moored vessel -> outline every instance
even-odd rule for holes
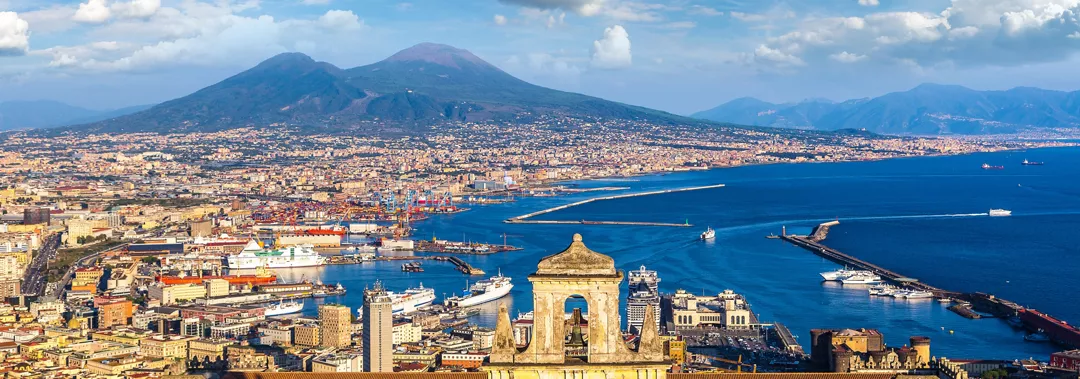
[[[844,269],[826,272],[822,272],[819,274],[824,280],[829,281],[838,281],[851,276],[858,274],[870,274],[870,271],[858,270],[850,270],[845,267]]]
[[[860,273],[841,279],[842,284],[881,284],[881,277],[877,275],[866,273]]]
[[[392,299],[392,314],[409,314],[414,312],[421,308],[432,304],[436,296],[433,288],[425,288],[422,282],[418,288],[411,288],[401,293],[388,292],[388,296]]]
[[[231,255],[226,258],[229,269],[254,269],[260,267],[275,268],[287,268],[321,266],[325,264],[326,258],[318,254],[312,245],[298,245],[277,249],[263,249],[255,240],[251,240],[239,254]]]
[[[445,299],[444,304],[451,307],[467,307],[481,304],[496,300],[507,295],[513,287],[510,277],[503,276],[501,272],[496,276],[477,282],[471,286],[460,296],[456,296]]]
[[[279,302],[266,307],[264,314],[266,316],[276,316],[300,312],[303,308],[304,304],[300,302],[288,301],[290,302]]]

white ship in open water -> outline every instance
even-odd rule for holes
[[[1000,217],[1009,216],[1011,215],[1011,211],[1003,209],[991,209],[989,212],[989,216],[994,217]]]
[[[510,277],[506,277],[499,273],[498,275],[491,278],[479,281],[468,288],[462,296],[456,296],[445,299],[444,304],[453,307],[469,307],[493,301],[503,297],[507,295],[513,287]]]
[[[327,259],[318,254],[311,245],[299,245],[276,249],[263,249],[255,240],[251,240],[239,254],[227,256],[228,267],[232,270],[241,269],[253,269],[264,266],[271,269],[301,267],[323,266]]]

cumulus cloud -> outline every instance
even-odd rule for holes
[[[502,3],[521,6],[527,9],[544,12],[567,11],[584,17],[603,16],[613,21],[638,22],[655,22],[664,20],[661,11],[678,9],[682,8],[660,4],[625,0],[498,0]]]
[[[615,25],[605,29],[602,39],[594,41],[592,50],[591,63],[593,67],[604,69],[618,69],[628,67],[632,64],[631,43],[627,32],[621,25]]]
[[[325,5],[329,4],[332,0],[300,0],[301,4],[308,5]]]
[[[879,4],[879,0],[858,0],[858,4],[862,6],[878,6]]]
[[[163,16],[150,20],[109,25],[112,31],[120,35],[156,26],[158,32],[176,36],[163,35],[159,42],[143,45],[121,42],[100,42],[79,46],[51,48],[40,53],[52,55],[51,67],[108,72],[149,70],[164,66],[187,65],[207,66],[224,65],[249,65],[275,54],[288,51],[317,49],[321,46],[327,48],[357,38],[356,32],[364,28],[363,21],[351,11],[331,10],[313,20],[277,20],[268,15],[249,17],[237,15],[238,9],[222,3],[215,5],[188,3],[189,9],[162,8]]]
[[[910,67],[945,65],[985,66],[990,65],[1003,66],[1058,61],[1080,52],[1080,40],[1071,36],[1080,36],[1080,0],[953,0],[949,7],[940,12],[875,12],[859,17],[806,18],[796,29],[765,41],[763,53],[775,52],[779,54],[764,54],[773,58],[788,56],[799,59],[808,65],[854,59],[853,51],[872,52],[875,61],[888,62]],[[791,59],[754,59],[759,63],[771,65],[781,62],[790,63]]]
[[[87,2],[79,4],[78,9],[73,16],[74,21],[86,23],[102,23],[108,20],[111,16],[111,11],[107,4],[106,0],[88,0]]]
[[[502,26],[507,24],[508,20],[506,16],[499,14],[495,14],[493,18],[493,22],[497,25],[498,25]]]
[[[29,23],[21,18],[18,13],[12,12],[0,12],[0,56],[14,56],[25,55],[29,50]]]
[[[129,2],[120,2],[116,3],[111,6],[111,11],[120,17],[135,18],[143,18],[153,16],[161,7],[161,0],[133,0]]]

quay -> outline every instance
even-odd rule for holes
[[[597,201],[610,200],[670,193],[692,191],[724,187],[724,184],[712,185],[653,191],[627,194],[597,197],[579,201],[542,210],[510,218],[503,222],[508,223],[558,224],[612,225],[660,226],[667,226],[686,227],[693,226],[687,223],[628,222],[620,221],[590,221],[586,220],[574,221],[538,221],[529,219],[537,216]]]
[[[915,280],[873,264],[843,253],[819,243],[826,238],[830,227],[838,225],[840,221],[830,221],[816,226],[810,236],[801,236],[782,233],[780,239],[808,250],[817,255],[841,265],[871,272],[902,287],[932,292],[936,298],[952,298],[959,297],[961,293],[944,290]]]
[[[782,233],[779,238],[838,264],[872,272],[902,287],[932,292],[936,298],[958,300],[959,302],[948,307],[948,309],[963,317],[971,319],[992,318],[1008,319],[1010,325],[1031,332],[1040,332],[1045,334],[1054,342],[1068,348],[1080,348],[1080,329],[1040,311],[1023,307],[1014,302],[981,292],[965,293],[950,291],[931,286],[838,251],[819,243],[826,238],[830,227],[840,224],[838,220],[819,224],[808,237]]]
[[[460,258],[451,256],[385,256],[377,258],[377,260],[384,261],[407,261],[430,260],[444,262],[449,262],[455,266],[457,270],[467,275],[485,275],[484,271],[478,268],[472,266]]]
[[[474,243],[453,241],[441,240],[416,240],[414,251],[434,253],[446,253],[476,255],[483,255],[506,252],[523,250],[523,248],[502,244],[504,245],[481,243]]]

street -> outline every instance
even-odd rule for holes
[[[46,276],[45,274],[48,261],[55,259],[57,256],[57,250],[60,244],[60,234],[56,233],[49,236],[43,243],[37,254],[34,256],[25,271],[22,287],[22,294],[30,296],[41,295],[44,291],[46,283]]]

